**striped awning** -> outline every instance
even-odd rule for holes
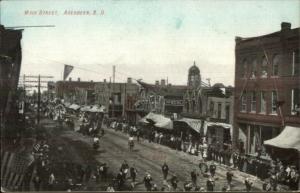
[[[187,123],[193,130],[194,130],[199,133],[200,133],[202,124],[202,120],[198,119],[185,118],[183,118],[176,121],[183,122]]]

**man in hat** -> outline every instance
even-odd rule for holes
[[[213,160],[210,166],[209,165],[209,170],[212,177],[214,177],[215,176],[216,166]]]
[[[208,178],[206,185],[207,185],[207,191],[214,191],[215,182],[213,176],[210,175]]]
[[[244,182],[246,187],[246,191],[249,192],[250,192],[253,184],[253,182],[247,177]]]
[[[232,169],[229,168],[227,172],[226,173],[226,177],[228,185],[228,188],[230,191],[231,187],[232,179],[234,175],[233,174]]]
[[[153,180],[150,174],[147,172],[145,176],[143,182],[144,180],[144,184],[147,191],[151,191],[152,185],[151,183]]]
[[[132,180],[132,183],[135,183],[137,172],[137,171],[134,164],[133,164],[131,168],[130,166],[130,176]]]
[[[198,185],[197,184],[197,177],[198,173],[197,175],[195,168],[192,172],[191,170],[190,176],[191,174],[191,180],[194,186]]]
[[[125,180],[129,169],[129,166],[126,160],[124,160],[121,166],[120,171],[123,173],[123,177]]]
[[[169,168],[166,162],[165,161],[162,167],[163,176],[164,180],[166,180],[168,175]]]
[[[171,179],[171,184],[175,192],[176,188],[177,190],[178,179],[176,175],[177,174],[173,174],[173,175]]]

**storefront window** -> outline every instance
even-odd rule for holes
[[[255,78],[257,74],[257,61],[255,58],[252,63],[251,76],[251,78]]]

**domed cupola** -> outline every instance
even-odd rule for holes
[[[197,67],[195,61],[194,62],[193,67],[192,65],[189,69],[188,76],[188,86],[195,88],[199,88],[197,87],[200,86],[201,82],[201,77],[199,68]]]

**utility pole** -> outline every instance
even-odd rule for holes
[[[114,108],[115,103],[114,105],[114,91],[115,77],[115,65],[113,65],[113,77],[112,92],[112,97],[113,95],[112,100],[112,117],[116,116],[115,115]]]
[[[33,87],[37,87],[38,89],[38,93],[37,110],[37,124],[41,123],[40,122],[40,114],[41,98],[41,88],[48,88],[45,86],[41,86],[42,83],[46,83],[49,81],[41,81],[41,79],[46,79],[53,78],[53,76],[45,76],[37,75],[39,76],[27,75],[29,76],[24,75],[23,78],[24,90],[27,86],[29,88]],[[37,85],[26,85],[26,83],[37,83]],[[26,78],[31,78],[36,79],[38,80],[26,80]]]

